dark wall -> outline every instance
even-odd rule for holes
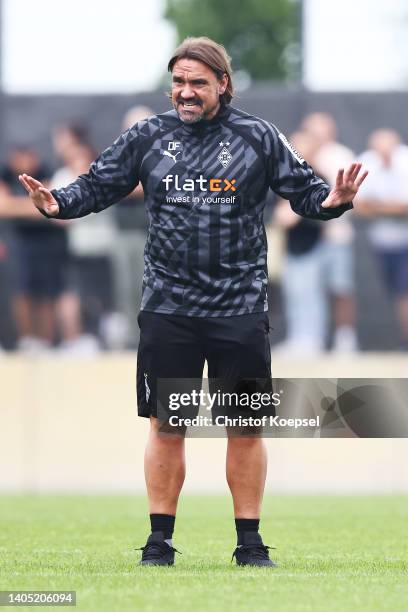
[[[398,92],[376,93],[313,93],[300,88],[268,85],[259,85],[236,97],[234,101],[235,106],[273,122],[289,135],[296,128],[304,115],[312,111],[327,111],[335,115],[339,128],[339,139],[358,153],[365,149],[368,135],[374,128],[386,126],[396,128],[408,142],[408,126],[405,116],[408,105],[408,93]],[[50,136],[50,130],[58,121],[73,119],[81,120],[89,126],[95,146],[101,150],[109,145],[121,131],[121,120],[127,109],[136,104],[149,105],[156,113],[170,109],[170,104],[163,91],[134,95],[109,95],[87,96],[80,95],[30,96],[0,96],[0,158],[3,159],[8,149],[17,144],[34,144],[46,160],[53,161]],[[397,332],[391,304],[382,284],[381,277],[365,237],[364,224],[360,223],[356,245],[356,268],[359,333],[362,347],[368,349],[386,349],[395,346],[397,339]]]
[[[322,110],[331,112],[339,124],[339,139],[359,153],[365,148],[368,134],[377,127],[384,126],[395,127],[408,142],[408,127],[405,116],[408,105],[408,93],[400,92],[374,93],[314,93],[298,88],[287,88],[279,86],[260,85],[237,96],[234,101],[235,106],[273,122],[283,131],[289,134],[296,128],[304,115],[312,111]],[[136,104],[147,104],[157,112],[162,112],[170,108],[170,104],[163,91],[136,95],[109,95],[87,96],[82,95],[26,96],[5,96],[0,104],[1,123],[0,157],[4,158],[6,150],[15,144],[33,144],[39,147],[44,156],[51,158],[52,154],[49,133],[52,126],[64,119],[80,119],[89,125],[97,147],[104,148],[120,133],[122,116],[128,108]]]

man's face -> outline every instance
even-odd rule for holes
[[[216,115],[220,106],[219,97],[225,92],[228,82],[226,74],[220,81],[215,74],[207,65],[200,61],[189,59],[180,59],[175,63],[172,73],[172,90],[171,95],[173,105],[181,120],[186,123],[195,123],[201,120],[210,119]]]

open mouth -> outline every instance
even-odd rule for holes
[[[200,103],[188,101],[190,102],[179,101],[178,105],[182,108],[187,111],[192,111],[201,108],[201,107]]]

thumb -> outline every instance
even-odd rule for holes
[[[58,214],[59,210],[59,208],[58,204],[54,203],[49,203],[51,204],[46,204],[44,205],[44,209],[46,213],[52,216]]]
[[[53,197],[49,190],[43,187],[40,187],[39,190],[45,199],[45,202],[43,199],[43,208],[46,213],[50,215],[57,215],[59,211],[59,206]]]

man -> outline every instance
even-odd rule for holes
[[[374,131],[369,138],[368,149],[359,157],[370,170],[371,181],[365,185],[359,195],[358,209],[360,214],[369,217],[368,237],[376,256],[388,290],[394,302],[396,314],[400,329],[400,350],[408,351],[408,146],[402,143],[400,135],[395,130],[382,128]]]
[[[112,253],[112,261],[114,268],[114,279],[117,309],[123,316],[127,333],[126,348],[137,348],[139,343],[138,312],[142,294],[142,281],[144,270],[143,254],[146,241],[148,226],[148,220],[143,204],[144,197],[142,186],[140,182],[135,191],[125,198],[115,206],[114,217],[116,228],[115,248]],[[122,127],[124,131],[134,126],[134,124],[153,115],[154,111],[145,106],[137,105],[127,111],[122,122]]]
[[[48,222],[33,209],[31,202],[18,179],[22,172],[36,175],[43,181],[49,179],[49,172],[41,162],[35,149],[26,145],[11,149],[5,165],[0,168],[0,218],[7,219],[11,231],[10,250],[11,267],[14,284],[12,311],[18,338],[17,346],[18,350],[29,353],[35,353],[50,350],[55,340],[57,321],[56,311],[58,301],[66,286],[65,272],[68,261],[68,246],[65,226],[58,221]]]
[[[46,215],[66,219],[100,211],[129,194],[140,181],[143,186],[149,223],[140,318],[141,338],[138,359],[138,415],[151,418],[151,429],[145,457],[145,468],[152,532],[143,550],[142,565],[172,565],[174,561],[172,538],[177,505],[185,474],[183,436],[161,435],[156,403],[157,379],[200,379],[206,359],[210,379],[264,379],[270,377],[270,349],[268,340],[266,246],[262,215],[265,200],[269,187],[290,201],[295,211],[310,218],[330,219],[353,207],[351,201],[365,177],[360,175],[361,164],[352,164],[347,172],[339,171],[335,187],[331,190],[299,156],[273,125],[229,106],[233,95],[230,61],[223,47],[207,38],[187,38],[175,52],[168,65],[172,78],[171,99],[175,110],[141,121],[119,137],[92,165],[88,174],[83,175],[65,189],[50,192],[33,178],[23,175],[21,179],[37,208]],[[258,532],[262,496],[266,474],[266,453],[261,437],[228,437],[227,479],[233,497],[238,543],[234,554],[239,565],[274,566]]]
[[[326,293],[325,315],[327,328],[329,319],[329,298],[331,298],[333,309],[333,337],[332,350],[342,353],[356,351],[358,347],[357,335],[355,327],[356,319],[355,313],[354,282],[354,232],[350,214],[324,227],[322,238],[322,256],[325,260],[330,273],[323,276]],[[305,116],[301,123],[301,129],[314,140],[316,147],[313,166],[318,175],[325,179],[330,186],[334,184],[339,167],[345,167],[352,163],[355,156],[349,148],[337,141],[337,126],[333,116],[325,112],[315,112]]]

